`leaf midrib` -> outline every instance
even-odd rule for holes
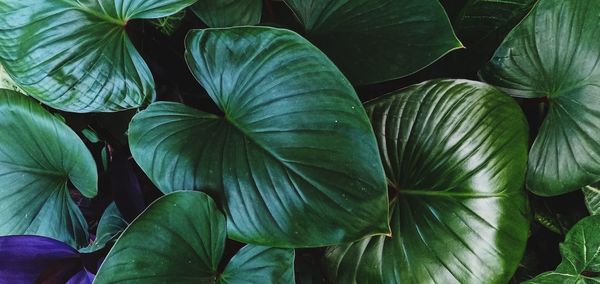
[[[82,12],[93,16],[104,21],[123,27],[125,27],[127,20],[125,19],[120,19],[114,18],[106,14],[101,13],[96,11],[77,2],[74,2],[70,0],[60,0],[64,3],[70,5],[74,8]]]

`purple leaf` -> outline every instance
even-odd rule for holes
[[[6,283],[32,283],[36,282],[47,283],[63,283],[83,269],[79,254],[76,250],[64,243],[47,237],[35,236],[21,235],[19,236],[10,236],[0,237],[0,279]]]

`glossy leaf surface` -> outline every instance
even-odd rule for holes
[[[516,103],[510,98],[490,86],[478,82],[459,80],[430,81],[401,90],[367,103],[366,107],[374,126],[386,172],[395,193],[390,205],[392,237],[378,236],[367,238],[357,242],[328,249],[326,263],[329,278],[337,283],[506,283],[516,269],[523,254],[528,233],[527,202],[523,186],[525,175],[527,152],[527,128],[525,119]]]
[[[596,283],[600,282],[600,277],[597,276],[600,271],[600,216],[591,216],[583,219],[576,224],[567,234],[565,241],[560,244],[560,250],[562,257],[562,261],[558,266],[555,271],[546,272],[525,283],[542,283],[546,284],[561,283]]]
[[[352,87],[334,65],[317,49],[295,33],[286,30],[260,27],[196,30],[188,34],[186,59],[192,72],[224,113],[224,117],[209,114],[175,103],[156,103],[134,117],[129,130],[129,139],[134,159],[163,192],[178,190],[207,190],[223,201],[230,238],[244,242],[277,247],[311,247],[354,241],[364,236],[388,232],[385,179],[371,125]]]
[[[294,283],[294,258],[295,260],[294,250],[264,247],[251,245],[246,245],[232,258],[219,278],[219,283],[237,284],[252,283],[278,283],[285,284]]]
[[[74,112],[115,111],[138,107],[154,97],[154,82],[150,71],[126,34],[125,27],[130,20],[163,17],[174,13],[196,2],[196,0],[118,0],[96,1],[62,0],[3,0],[0,5],[0,62],[15,81],[24,91],[53,108]]]
[[[202,0],[191,6],[191,10],[205,23],[210,27],[216,28],[221,27],[227,27],[249,25],[255,25],[260,22],[262,14],[262,0]]]
[[[0,134],[0,173],[0,236],[9,235],[39,235],[56,239],[78,248],[87,244],[87,224],[76,204],[72,200],[67,186],[69,181],[86,197],[91,198],[96,195],[98,179],[94,160],[85,145],[73,131],[55,116],[46,111],[35,101],[21,94],[7,90],[0,90]]]
[[[163,283],[167,281],[177,283],[213,283],[218,264],[223,252],[226,235],[225,228],[225,217],[218,210],[215,203],[206,194],[198,192],[175,192],[162,197],[147,208],[123,233],[115,244],[98,272],[95,283],[112,283],[123,281],[130,283]]]
[[[407,76],[425,67],[452,50],[462,46],[456,38],[444,9],[437,0],[284,0],[292,9],[304,27],[309,39],[325,52],[340,68],[353,84],[366,84],[380,82]]]
[[[600,40],[600,26],[597,16],[600,12],[600,1],[577,1],[541,0],[519,26],[509,34],[487,66],[480,73],[481,77],[488,82],[499,87],[512,96],[528,98],[544,98],[548,100],[548,111],[530,152],[527,182],[527,187],[536,194],[547,196],[564,194],[600,180],[600,87]]]

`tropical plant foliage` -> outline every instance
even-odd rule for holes
[[[0,0],[0,283],[552,283],[600,283],[600,2],[593,0],[282,0]]]

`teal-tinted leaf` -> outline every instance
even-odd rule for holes
[[[529,15],[509,34],[487,66],[480,73],[481,77],[488,82],[497,86],[512,96],[529,98],[546,97],[549,102],[548,112],[530,152],[527,180],[527,187],[534,193],[546,196],[557,195],[576,190],[582,187],[600,180],[600,87],[600,40],[600,27],[597,16],[600,12],[600,1],[585,1],[540,0]]]
[[[149,69],[129,39],[124,29],[129,20],[163,17],[174,13],[196,2],[196,0],[116,0],[94,1],[66,0],[2,0],[0,6],[0,62],[15,81],[24,91],[51,107],[73,112],[113,111],[138,107],[154,96],[154,82]]]
[[[537,0],[514,0],[510,1],[502,0],[469,0],[464,6],[456,20],[454,26],[459,37],[464,44],[469,48],[485,48],[486,50],[490,46],[497,46],[511,29],[515,27],[531,9]]]
[[[163,192],[206,189],[223,201],[229,237],[243,242],[276,247],[311,247],[354,241],[367,235],[388,233],[385,178],[371,125],[352,87],[334,65],[317,49],[295,33],[286,30],[262,27],[241,27],[239,28],[196,30],[188,34],[186,57],[191,70],[223,112],[224,117],[209,114],[175,103],[156,103],[134,117],[130,126],[129,139],[133,156],[145,172]]]
[[[309,39],[325,52],[354,84],[369,84],[399,78],[409,75],[425,67],[452,50],[462,46],[456,38],[444,9],[438,0],[286,0],[305,28]]]
[[[563,260],[554,271],[543,273],[526,283],[546,283],[550,284],[559,283],[596,283],[600,282],[600,277],[590,275],[599,275],[600,271],[600,216],[596,215],[585,218],[579,222],[568,232],[565,240],[560,246],[560,250]]]
[[[202,0],[204,1],[199,1],[190,8],[200,19],[210,27],[227,27],[247,25],[255,25],[260,22],[262,14],[262,0]]]
[[[67,186],[69,181],[85,196],[90,198],[95,196],[97,191],[97,174],[94,160],[84,144],[73,131],[33,100],[13,91],[0,90],[0,152],[0,235],[39,235],[59,240],[77,248],[87,244],[87,225],[83,216],[71,198]]]
[[[582,189],[584,196],[586,206],[591,215],[596,215],[600,214],[600,183],[596,183],[596,184],[586,186],[582,188]]]
[[[483,83],[460,80],[431,81],[404,89],[367,103],[366,107],[374,126],[386,172],[395,193],[391,203],[391,219],[392,237],[380,236],[370,237],[355,243],[329,248],[326,258],[329,277],[337,283],[506,283],[517,267],[524,252],[529,227],[526,195],[523,188],[527,154],[527,128],[525,119],[518,106],[511,98]]]
[[[121,232],[125,230],[128,224],[119,211],[115,203],[113,202],[106,208],[98,224],[96,232],[96,238],[92,244],[87,247],[81,249],[78,251],[85,253],[89,253],[97,251],[103,248],[108,244],[116,240],[121,233]]]
[[[129,283],[163,283],[167,281],[171,283],[214,283],[217,267],[223,252],[226,235],[225,218],[218,210],[212,199],[203,193],[197,192],[175,192],[160,198],[147,208],[122,234],[109,253],[97,274],[96,283],[114,283],[122,281]]]
[[[237,284],[250,283],[276,283],[287,284],[294,283],[294,249],[288,249],[271,248],[251,245],[247,245],[240,250],[230,261],[221,275],[219,279],[221,283]]]
[[[225,217],[217,208],[213,200],[204,193],[191,191],[171,193],[160,198],[151,205],[125,230],[101,266],[94,283],[115,283],[119,282],[136,283],[204,283],[209,284],[218,283],[293,283],[294,250],[289,249],[268,248],[249,245],[243,248],[233,257],[223,273],[219,275],[218,266],[224,250],[226,234]]]

